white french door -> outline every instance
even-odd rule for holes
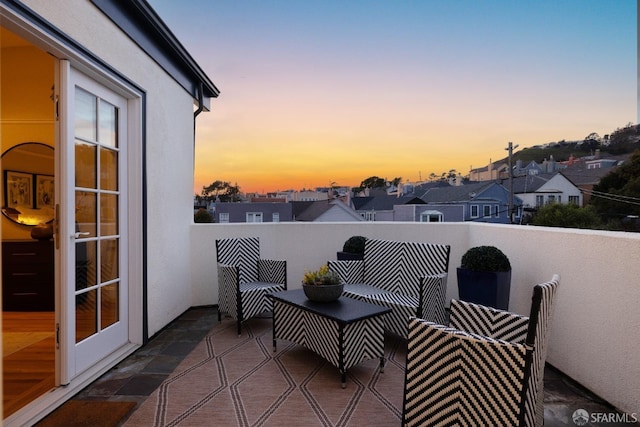
[[[61,312],[61,383],[65,384],[129,341],[128,308],[127,205],[127,99],[71,67],[67,61],[60,61],[61,98],[65,113],[61,117],[61,181],[60,249],[62,269]]]

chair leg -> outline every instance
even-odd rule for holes
[[[239,318],[237,321],[237,327],[238,337],[242,336],[241,335],[241,321]]]
[[[218,307],[218,322],[221,322],[222,318],[222,315],[220,310]]]

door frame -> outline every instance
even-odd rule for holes
[[[140,87],[26,7],[19,4],[2,2],[0,6],[2,26],[21,36],[35,46],[48,52],[56,59],[56,69],[60,69],[57,61],[65,61],[78,70],[127,99],[128,118],[127,137],[128,142],[126,172],[128,176],[129,191],[127,195],[129,234],[126,240],[129,266],[128,272],[129,320],[128,328],[129,342],[111,354],[107,355],[92,367],[74,377],[66,384],[60,384],[60,368],[65,356],[56,349],[56,385],[61,385],[32,402],[3,421],[4,425],[30,425],[63,403],[133,352],[147,340],[146,273],[146,169],[145,155],[146,121],[145,115],[146,97],[145,90]],[[61,305],[61,269],[66,264],[58,247],[55,252],[56,272],[56,323],[62,325],[58,316],[64,311]],[[58,107],[58,117],[56,121],[56,147],[65,142],[68,135],[62,134],[63,130],[58,124],[65,113],[65,102],[60,93],[60,78],[66,77],[57,75],[55,85]],[[59,173],[64,160],[56,149],[56,194],[60,194]],[[68,230],[60,229],[58,233],[68,235]],[[76,331],[60,331],[62,335]]]

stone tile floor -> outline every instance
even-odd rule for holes
[[[140,405],[162,382],[195,347],[218,321],[216,307],[197,307],[187,311],[151,339],[147,345],[141,348],[79,393],[72,399],[85,400],[108,400],[135,401]],[[608,404],[553,368],[548,366],[545,372],[545,427],[570,426],[580,425],[591,426],[629,426],[629,423],[610,421],[615,416],[615,410]],[[609,421],[594,422],[590,419],[586,424],[576,424],[573,420],[573,413],[581,408],[592,415],[603,413]]]

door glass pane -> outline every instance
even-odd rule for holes
[[[90,188],[92,189],[97,188],[97,182],[96,178],[97,174],[96,162],[97,154],[95,144],[85,143],[77,139],[76,138],[75,149],[75,185],[78,187]]]
[[[97,139],[96,135],[97,127],[96,125],[97,97],[87,92],[80,88],[76,87],[75,94],[75,136],[78,138],[82,138],[91,141],[96,141]]]
[[[114,194],[100,194],[100,236],[113,236],[118,234],[118,196]]]
[[[98,317],[97,304],[97,290],[92,290],[87,292],[76,295],[76,343],[77,343],[97,332],[97,321]]]
[[[104,148],[100,148],[100,188],[106,190],[118,190],[118,178],[117,171],[118,153],[114,150]]]
[[[108,240],[102,240],[100,246],[101,273],[100,280],[103,283],[116,279],[118,276],[118,239],[110,239]]]
[[[119,283],[112,283],[114,284],[107,285],[101,288],[101,330],[115,323],[119,320]]]
[[[76,258],[75,262],[76,274],[76,290],[79,291],[96,285],[96,253],[96,241],[78,241],[76,244]]]
[[[112,147],[117,147],[117,110],[115,106],[103,100],[100,100],[99,115],[99,140],[100,144]]]
[[[97,218],[97,197],[96,193],[84,191],[76,191],[75,201],[76,219],[76,231],[82,233],[81,238],[96,237],[97,230],[96,226]]]

